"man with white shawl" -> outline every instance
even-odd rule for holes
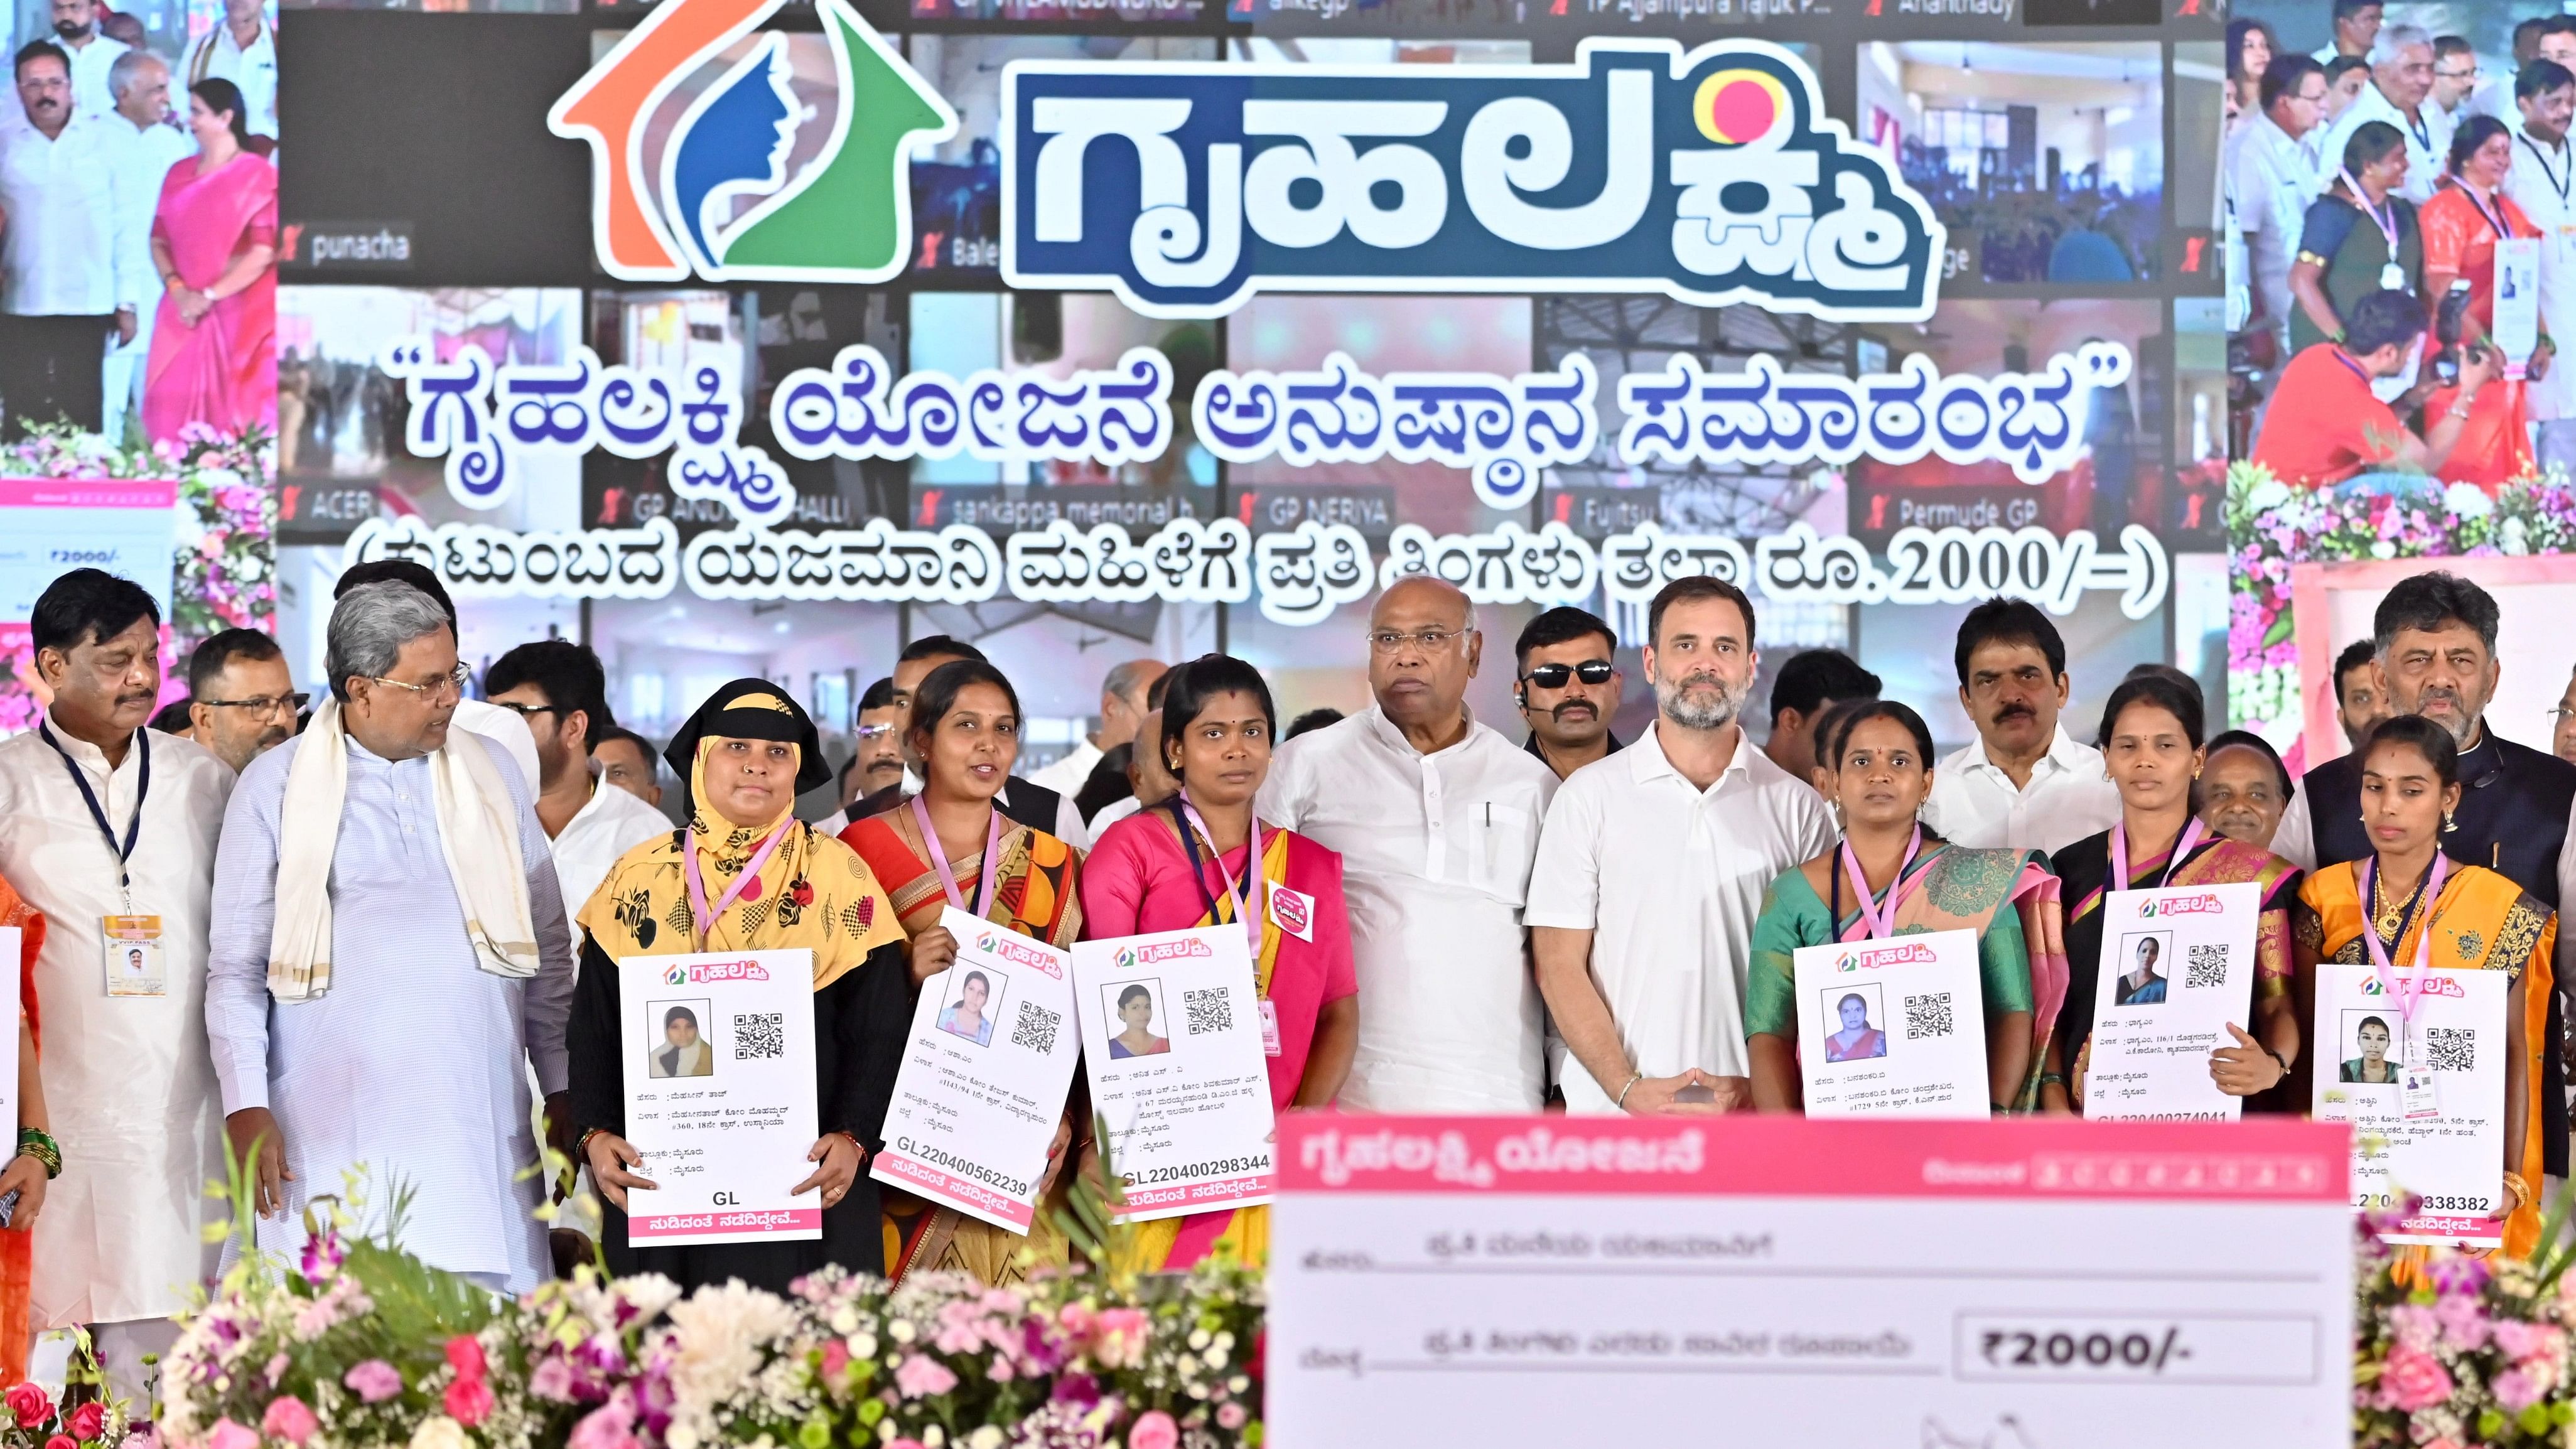
[[[546,1234],[533,1215],[540,1202],[526,1081],[530,1065],[550,1104],[566,1087],[565,1026],[575,979],[563,904],[528,782],[502,748],[452,725],[464,675],[448,616],[424,593],[396,582],[351,589],[333,610],[325,649],[331,696],[303,734],[252,762],[234,790],[217,859],[207,1022],[234,1152],[259,1144],[255,1175],[262,1247],[293,1253],[303,1242],[302,1210],[313,1196],[344,1193],[343,1175],[361,1169],[364,1225],[381,1231],[402,1205],[401,1245],[431,1263],[511,1293],[531,1288],[546,1274]]]

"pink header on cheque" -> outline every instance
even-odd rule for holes
[[[175,505],[177,484],[167,480],[0,478],[0,508],[105,508],[168,509]]]
[[[1746,1114],[1689,1121],[1618,1118],[1371,1118],[1295,1113],[1281,1119],[1278,1185],[1281,1192],[1474,1192],[1558,1194],[2152,1199],[2348,1202],[2347,1127],[2292,1120],[2217,1123],[2090,1122],[2077,1119],[2024,1119],[1994,1122],[1814,1120]]]

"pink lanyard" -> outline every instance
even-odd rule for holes
[[[1247,844],[1247,872],[1240,889],[1230,871],[1224,866],[1212,833],[1183,790],[1178,800],[1189,828],[1206,840],[1212,860],[1220,874],[1227,898],[1235,903],[1238,921],[1246,930],[1253,959],[1258,964],[1262,938],[1262,910],[1269,884],[1262,866],[1260,823],[1257,816],[1253,818]]]
[[[2420,1002],[2423,979],[2430,969],[2431,913],[2447,877],[2448,859],[2437,852],[2428,878],[2398,929],[2401,940],[2406,924],[2418,909],[2423,913],[2412,983],[2397,975],[2387,949],[2379,939],[2375,922],[2371,919],[2370,908],[2376,896],[2378,861],[2373,855],[2362,882],[2363,934],[2376,972],[2384,990],[2396,1000],[2403,1020],[2410,1023]],[[2412,992],[2402,989],[2411,984]]]
[[[998,866],[1001,812],[996,808],[992,810],[986,844],[981,860],[976,905],[970,910],[964,899],[921,795],[915,795],[910,802],[929,857],[949,903],[956,908],[982,918],[992,903]]]
[[[1888,890],[1883,916],[1877,909],[1873,894],[1847,838],[1839,846],[1841,864],[1847,878],[1857,893],[1857,908],[1872,940],[1892,938],[1895,928],[1899,893],[1905,873],[1919,853],[1922,845],[1922,834],[1919,824],[1913,832],[1906,855]]]
[[[2399,237],[2393,198],[2385,202],[2385,220],[2380,211],[2373,209],[2358,180],[2347,170],[2339,170],[2338,175],[2348,188],[2358,209],[2371,219],[2386,241],[2389,263],[2398,261]]]
[[[2123,891],[2132,889],[2125,840],[2125,822],[2111,831],[2110,848],[2112,875],[2108,890]],[[2203,823],[2194,817],[2188,824],[2168,857],[2158,888],[2168,884],[2172,875],[2205,833]]]
[[[792,818],[782,822],[761,845],[710,911],[696,852],[698,838],[692,825],[684,840],[685,877],[699,948],[705,949],[708,936],[724,910],[739,898],[796,823]]]

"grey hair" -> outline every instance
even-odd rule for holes
[[[2434,44],[2431,35],[2420,26],[2409,23],[2400,23],[2383,27],[2378,33],[2369,56],[2369,62],[2373,68],[2395,63],[2404,50],[2417,46],[2430,47]]]
[[[1104,697],[1115,697],[1121,700],[1140,697],[1146,690],[1146,678],[1149,672],[1159,675],[1166,668],[1159,660],[1140,659],[1123,662],[1112,667],[1104,676],[1102,690]]]
[[[1370,621],[1373,628],[1377,609],[1382,605],[1387,594],[1397,587],[1414,582],[1426,582],[1437,585],[1448,592],[1463,609],[1463,633],[1478,633],[1478,619],[1475,601],[1462,587],[1431,572],[1400,575],[1380,593],[1378,602],[1371,605]]]
[[[112,62],[108,78],[111,93],[120,103],[135,82],[139,72],[145,65],[159,65],[168,73],[168,63],[159,56],[141,48],[132,48],[123,52]]]
[[[348,682],[352,677],[383,678],[394,668],[401,649],[412,641],[451,627],[447,615],[431,597],[405,583],[386,581],[357,586],[339,599],[328,624],[326,639],[326,670],[333,695],[344,703],[349,699]]]

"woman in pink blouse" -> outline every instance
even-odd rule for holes
[[[1094,846],[1081,882],[1086,938],[1096,939],[1249,921],[1257,923],[1256,979],[1274,1110],[1328,1107],[1338,1094],[1356,1052],[1358,1012],[1340,855],[1290,830],[1258,824],[1252,804],[1269,766],[1277,721],[1267,685],[1251,664],[1212,653],[1175,669],[1167,687],[1160,740],[1138,739],[1138,749],[1156,748],[1182,786],[1180,795],[1113,824]],[[1267,1259],[1267,1208],[1254,1207],[1149,1222],[1140,1268],[1174,1270],[1192,1265],[1222,1244],[1256,1267]]]

